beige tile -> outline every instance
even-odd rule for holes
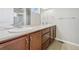
[[[62,44],[60,43],[56,40],[55,39],[54,43],[51,44],[48,48],[48,50],[61,50]]]
[[[77,46],[72,45],[67,43],[64,43],[61,49],[64,50],[79,50],[79,47]]]
[[[55,40],[54,43],[53,43],[49,46],[47,50],[79,50],[79,47],[77,46],[72,45],[67,43],[62,43],[59,41]]]

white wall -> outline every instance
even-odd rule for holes
[[[36,25],[34,26],[39,25],[40,25],[40,14],[34,13],[32,13],[31,16],[31,25]]]
[[[54,13],[53,9],[49,9],[51,10],[48,10],[41,12],[41,24],[47,24],[45,23],[55,24],[55,20]]]
[[[53,8],[55,9],[51,9],[47,11],[44,11],[42,14],[42,19],[44,20],[46,18],[48,22],[52,24],[56,24],[57,26],[57,38],[64,40],[70,41],[76,43],[78,43],[79,45],[79,9],[75,8],[77,9],[71,8],[73,9],[69,8],[70,9],[66,8],[68,9],[61,8],[57,8],[59,9]]]
[[[40,15],[40,8],[37,8],[37,10],[31,10],[31,25],[35,25],[36,26],[41,24],[41,22],[40,18],[41,20]]]
[[[0,25],[5,25],[3,26],[8,25],[9,25],[13,23],[13,9],[11,8],[0,8]]]

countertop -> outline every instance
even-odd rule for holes
[[[22,32],[14,32],[16,33],[12,32],[9,32],[9,30],[1,31],[0,32],[0,43],[1,43],[7,40],[11,40],[13,38],[21,36],[27,34],[37,31],[41,30],[42,29],[47,28],[55,25],[47,24],[49,25],[45,25],[33,26],[32,29],[26,30]],[[27,26],[27,28],[28,28],[28,27]],[[11,30],[11,29],[10,28],[10,30]]]

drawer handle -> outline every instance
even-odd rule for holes
[[[26,37],[26,41],[28,45],[28,41]]]

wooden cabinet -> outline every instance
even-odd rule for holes
[[[46,42],[42,44],[42,50],[46,50],[48,47],[50,43],[48,39],[47,41],[44,41]]]
[[[29,37],[31,36],[27,35],[26,38],[26,42],[25,43],[26,47],[25,45],[26,50],[29,50],[30,48],[30,40],[29,42],[30,38]]]
[[[41,31],[40,31],[30,34],[30,50],[40,50],[41,48]]]
[[[50,32],[50,28],[48,28],[41,30],[42,32],[42,34],[46,34],[46,33]]]
[[[52,27],[54,27],[53,32],[54,36],[52,37],[56,38],[56,26],[56,25]]]
[[[47,29],[43,29],[42,32],[42,47],[43,51],[45,48],[46,50],[49,45],[50,40],[50,36],[51,32],[50,34],[50,28],[45,28]]]
[[[51,38],[50,43],[52,43],[56,37],[56,26],[57,25],[51,27]]]
[[[53,27],[46,28],[39,31],[34,32],[23,36],[21,36],[17,38],[12,39],[6,42],[0,44],[0,50],[39,50],[43,49],[43,50],[47,49],[47,48],[50,44],[51,43],[53,42],[56,36],[56,26],[51,26]]]
[[[49,41],[50,35],[50,33],[45,33],[47,34],[42,35],[42,44],[46,42],[48,39]]]
[[[0,50],[24,50],[28,49],[28,37],[27,36],[23,36],[25,37],[18,38],[11,41],[5,42],[7,43],[0,44]]]

